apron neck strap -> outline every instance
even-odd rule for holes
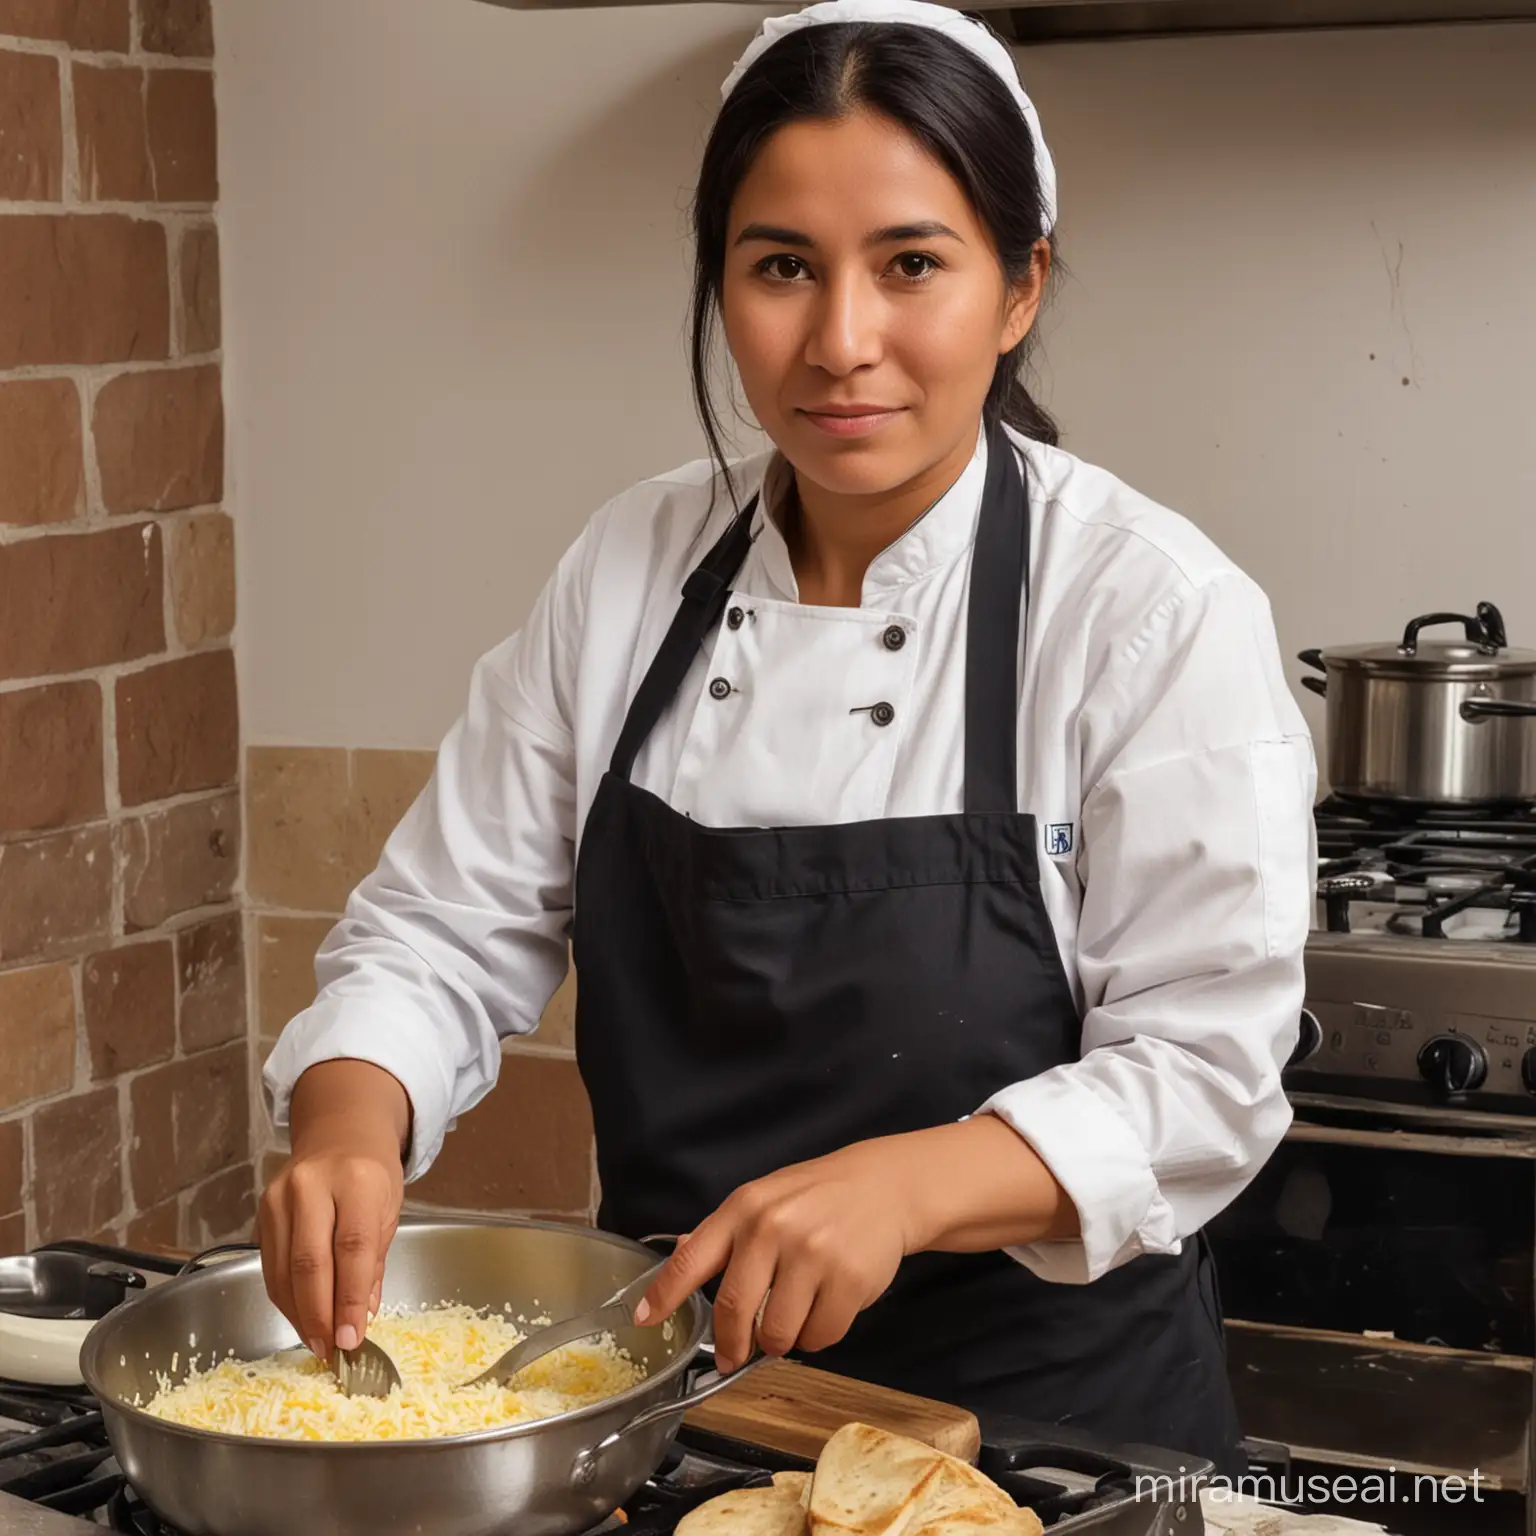
[[[987,472],[973,550],[969,590],[966,658],[964,809],[969,813],[1015,813],[1018,807],[1017,734],[1021,615],[1029,568],[1029,508],[1022,473],[1014,447],[1000,423],[989,430]]]
[[[720,621],[734,578],[750,549],[752,517],[759,498],[755,493],[682,587],[683,600],[631,704],[610,762],[610,772],[628,781],[639,750],[677,692],[700,646]]]

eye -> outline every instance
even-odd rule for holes
[[[942,265],[938,258],[928,253],[912,251],[903,253],[896,258],[896,264],[904,268],[902,275],[908,282],[919,283],[927,281]],[[911,271],[910,263],[922,263],[927,265],[917,271]]]
[[[791,282],[795,280],[793,276],[785,276],[782,272],[775,274],[772,269],[782,263],[789,263],[802,269],[806,264],[799,258],[789,253],[777,253],[756,263],[754,269],[759,274],[777,282]]]

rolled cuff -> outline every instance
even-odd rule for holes
[[[1090,1088],[1075,1079],[1068,1068],[1057,1068],[999,1091],[977,1111],[996,1115],[1028,1142],[1072,1200],[1080,1218],[1080,1237],[1007,1248],[1009,1255],[1044,1280],[1084,1285],[1141,1253],[1178,1254],[1181,1250],[1174,1212],[1160,1190],[1145,1148],[1125,1120]]]
[[[383,1015],[377,1001],[343,998],[319,1001],[290,1022],[263,1066],[262,1085],[267,1111],[274,1127],[288,1127],[293,1089],[304,1071],[327,1060],[354,1059],[366,1061],[390,1073],[401,1083],[411,1104],[412,1128],[404,1165],[407,1183],[424,1175],[439,1154],[452,1117],[453,1081],[443,1061],[442,1044],[429,1025],[406,1015]]]

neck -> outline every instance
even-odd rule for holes
[[[975,454],[977,431],[970,431],[934,465],[891,490],[873,495],[846,494],[828,491],[795,470],[793,498],[784,511],[783,530],[802,603],[818,606],[861,606],[863,581],[871,562],[899,538],[955,484]]]

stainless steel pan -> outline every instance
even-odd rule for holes
[[[159,1372],[175,1381],[229,1351],[247,1360],[295,1345],[293,1329],[267,1299],[257,1254],[250,1254],[186,1273],[119,1307],[93,1329],[80,1358],[84,1378],[100,1403],[115,1454],[131,1482],[160,1516],[190,1536],[529,1536],[571,1536],[600,1522],[656,1469],[685,1409],[733,1380],[710,1372],[688,1391],[689,1367],[709,1331],[708,1303],[695,1293],[666,1328],[621,1329],[615,1338],[650,1371],[644,1383],[587,1409],[505,1429],[431,1441],[313,1443],[222,1435],[173,1425],[132,1406],[155,1395]],[[639,1244],[590,1230],[529,1221],[403,1223],[392,1244],[382,1298],[384,1305],[449,1302],[557,1317],[598,1304],[656,1260]]]

